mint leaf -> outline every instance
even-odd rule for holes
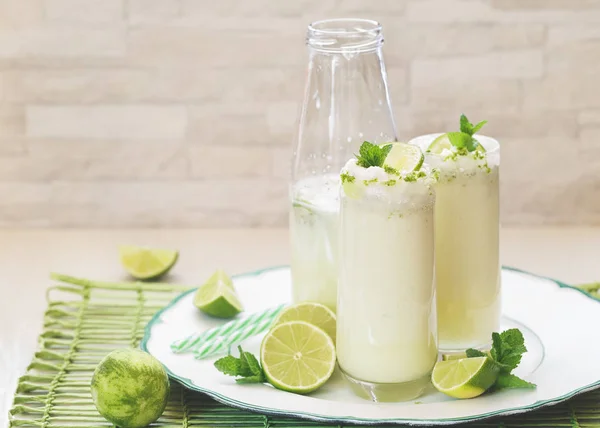
[[[481,129],[487,122],[485,120],[478,123],[474,125],[470,122],[464,114],[460,116],[460,132],[450,133],[448,135],[452,144],[458,148],[466,148],[470,152],[475,151],[479,143],[472,136]],[[454,137],[450,137],[450,134],[455,134]],[[462,136],[458,135],[460,134],[465,134]]]
[[[359,150],[359,155],[355,155],[357,159],[357,165],[366,168],[373,166],[382,167],[387,156],[392,149],[392,145],[388,144],[384,146],[379,146],[371,143],[367,141],[364,141],[361,146]]]
[[[240,368],[238,374],[238,376],[244,376],[242,377],[253,376],[254,374],[249,365],[247,360],[244,355],[244,351],[242,350],[241,346],[238,346],[238,350],[240,354],[240,358],[238,359],[240,363]]]
[[[517,329],[511,329],[501,333],[501,339],[503,343],[503,351],[499,361],[504,367],[508,368],[508,373],[517,367],[521,361],[523,353],[528,352],[524,344],[524,338],[521,332]]]
[[[239,359],[230,355],[222,358],[218,360],[214,363],[215,367],[221,372],[227,375],[234,376],[238,376],[240,372],[241,367],[241,363]]]
[[[255,375],[257,376],[250,376],[237,379],[235,381],[239,384],[246,384],[259,383],[263,383],[267,380],[263,377],[265,376]]]
[[[487,124],[487,120],[484,120],[475,125],[472,129],[471,135],[473,135],[478,132],[481,128]]]
[[[525,388],[532,389],[536,388],[536,385],[511,374],[501,373],[498,378],[494,386],[494,390],[506,389],[510,389]]]
[[[523,355],[527,350],[524,344],[524,338],[520,330],[515,328],[504,331],[500,334],[496,333],[492,334],[493,343],[491,353],[492,358],[498,363],[501,368],[502,372],[507,374],[517,367],[521,361]]]
[[[240,358],[229,355],[218,360],[214,364],[219,371],[227,375],[239,377],[236,380],[237,383],[262,383],[266,381],[266,377],[256,357],[251,353],[243,351],[242,346],[237,346],[240,353]]]
[[[527,351],[527,350],[524,344],[524,337],[520,330],[516,328],[506,330],[499,334],[502,341],[514,350],[518,350],[522,353]]]
[[[250,376],[263,375],[263,371],[256,357],[252,354],[248,352],[243,351],[242,347],[240,346],[238,347],[240,354],[240,358],[242,362],[241,365],[245,372],[242,376]]]
[[[468,358],[481,357],[485,357],[488,355],[483,352],[475,349],[470,348],[466,350],[467,359]]]
[[[464,114],[462,114],[460,118],[460,131],[469,135],[474,135],[473,126]]]
[[[477,140],[471,136],[469,140],[467,141],[466,146],[467,150],[470,152],[472,152],[476,150],[479,144]]]
[[[464,148],[468,148],[469,145],[472,145],[472,137],[468,133],[460,132],[451,132],[447,134],[448,138],[452,145],[459,149]]]
[[[491,351],[490,352],[491,357],[497,362],[500,362],[500,358],[502,354],[502,341],[499,333],[493,331],[492,336],[492,342],[493,342]]]

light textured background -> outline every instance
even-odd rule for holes
[[[351,16],[379,19],[385,26],[386,44],[384,49],[399,131],[402,138],[455,126],[457,115],[464,111],[474,120],[489,119],[487,132],[503,140],[502,217],[504,224],[600,224],[600,0],[0,0],[0,226],[268,226],[286,224],[287,161],[305,74],[306,58],[303,40],[306,23],[322,17]]]

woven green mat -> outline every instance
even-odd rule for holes
[[[48,293],[48,308],[45,314],[43,332],[39,339],[39,347],[25,375],[20,378],[10,415],[10,427],[39,427],[43,428],[80,427],[84,428],[110,425],[97,412],[92,402],[89,385],[93,370],[102,357],[115,348],[124,347],[137,347],[143,335],[145,325],[154,313],[185,289],[164,284],[145,284],[84,286],[61,285],[51,288]],[[224,406],[202,394],[190,391],[174,383],[168,407],[156,425],[163,427],[305,427],[330,426],[298,419],[266,416]],[[568,402],[522,415],[489,420],[479,424],[467,425],[476,427],[600,427],[600,390],[574,398]],[[587,286],[587,291],[597,294],[600,284]],[[597,359],[600,364],[600,356],[588,356]]]

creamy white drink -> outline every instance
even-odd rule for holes
[[[337,260],[338,242],[339,186],[339,177],[337,174],[306,178],[296,183],[292,189],[292,208],[290,212],[291,254],[293,289],[293,301],[297,303],[305,301],[319,302],[336,311],[338,273]]]
[[[436,188],[435,233],[436,277],[439,345],[442,351],[463,351],[470,347],[477,348],[485,347],[489,344],[492,332],[499,331],[501,308],[501,294],[499,248],[499,168],[500,158],[498,142],[492,138],[476,135],[476,139],[486,151],[479,149],[471,151],[458,150],[438,134],[419,137],[411,142],[424,149],[427,163],[441,172]],[[427,150],[437,137],[440,147],[427,154]]]
[[[357,165],[356,159],[351,159],[342,171],[343,188],[341,196],[339,242],[340,246],[337,321],[337,353],[339,366],[359,395],[377,401],[396,401],[412,399],[420,394],[429,382],[429,376],[437,358],[436,320],[434,277],[434,194],[431,188],[433,177],[429,171],[419,170],[412,172],[416,165],[408,163],[409,172],[373,166],[367,168]]]

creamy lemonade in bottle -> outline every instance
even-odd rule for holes
[[[425,151],[426,163],[440,170],[440,178],[436,185],[435,242],[438,328],[440,349],[447,352],[462,351],[467,348],[481,348],[489,345],[492,332],[499,330],[501,310],[501,293],[499,247],[499,166],[500,162],[499,143],[491,138],[474,134],[486,123],[472,125],[464,115],[461,119],[461,132],[423,136],[410,141]]]
[[[437,343],[434,278],[434,194],[432,188],[436,173],[423,168],[423,154],[419,148],[402,143],[378,146],[364,143],[357,158],[350,160],[342,170],[341,177],[342,182],[339,239],[340,244],[337,319],[337,354],[339,366],[357,395],[377,402],[410,400],[420,395],[429,383],[430,374],[438,356]]]
[[[290,230],[292,289],[294,303],[309,301],[321,303],[336,311],[338,256],[339,172],[349,158],[358,151],[362,142],[368,140],[378,143],[396,140],[396,128],[391,108],[382,49],[383,43],[383,29],[378,22],[362,19],[329,19],[310,23],[306,35],[308,58],[304,98],[298,122],[298,129],[294,144],[290,193]]]
[[[318,177],[309,177],[297,182],[292,189],[292,207],[290,211],[290,229],[291,239],[294,244],[291,249],[292,275],[293,283],[297,285],[292,290],[294,302],[312,301],[321,303],[335,311],[337,296],[337,278],[338,274],[337,261],[338,240],[339,186],[340,181],[338,175],[327,175]]]

